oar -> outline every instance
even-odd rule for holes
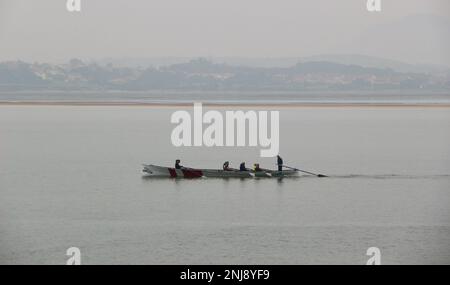
[[[306,173],[312,175],[319,177],[329,177],[327,176],[322,174],[318,174],[310,172],[303,170],[288,166],[284,165],[281,166],[294,170]]]

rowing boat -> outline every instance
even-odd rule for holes
[[[277,178],[298,176],[298,171],[294,170],[285,170],[281,171],[264,169],[265,170],[255,171],[250,170],[248,171],[242,171],[234,169],[230,170],[212,169],[201,169],[187,168],[177,169],[169,167],[160,166],[149,164],[145,164],[143,170],[148,176],[153,177],[181,178],[199,178],[203,177],[212,178],[251,178],[255,177],[260,178],[270,178],[272,177]]]
[[[199,178],[203,177],[212,178],[251,178],[255,177],[260,178],[270,178],[272,177],[277,178],[298,176],[298,171],[294,170],[285,170],[281,171],[264,169],[256,172],[251,170],[247,171],[243,171],[232,169],[233,170],[210,169],[201,169],[187,168],[177,169],[169,167],[160,166],[149,164],[145,164],[143,171],[150,177],[182,178]]]

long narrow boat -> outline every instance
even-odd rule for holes
[[[294,170],[285,170],[281,171],[273,170],[269,170],[265,169],[257,172],[253,171],[226,170],[210,169],[199,169],[189,168],[177,169],[169,167],[160,166],[149,164],[145,164],[143,170],[148,176],[153,177],[181,178],[199,178],[203,177],[212,178],[251,178],[255,177],[262,178],[268,178],[275,177],[273,178],[289,177],[298,176],[298,171]]]

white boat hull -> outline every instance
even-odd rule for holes
[[[252,171],[248,171],[230,170],[229,171],[212,169],[195,169],[189,168],[177,169],[169,167],[160,166],[148,164],[149,165],[145,165],[143,170],[148,176],[155,177],[178,178],[199,178],[203,177],[212,178],[251,178],[255,177],[260,178],[274,178],[291,177],[298,176],[298,172],[294,170],[285,170],[281,171],[273,170],[264,170],[256,172]]]

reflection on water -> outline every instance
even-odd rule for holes
[[[328,175],[322,178],[338,178],[349,179],[353,178],[376,179],[434,179],[438,179],[440,178],[445,179],[449,179],[450,175],[445,174],[439,175],[411,175],[387,174],[371,175],[359,174],[337,175]],[[280,181],[287,179],[303,179],[307,178],[309,179],[313,178],[318,179],[316,176],[306,175],[301,176],[295,176],[279,177],[275,178],[271,177],[263,177],[241,178],[228,177],[222,178],[209,178],[211,177],[193,178],[196,179],[214,179],[226,181],[231,180],[248,180],[271,179],[275,180]],[[146,175],[142,175],[142,179],[147,180],[154,180],[159,179],[164,180],[169,179],[178,180],[182,180],[186,178],[174,178],[158,177]]]

